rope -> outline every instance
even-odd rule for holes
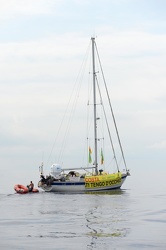
[[[123,159],[125,166],[127,172],[127,167],[125,159],[123,150],[119,135],[118,129],[116,123],[115,118],[112,107],[109,94],[108,91],[108,90],[105,79],[103,71],[101,64],[100,58],[99,55],[96,44],[95,42],[95,46],[99,62],[102,74],[105,87],[107,95],[109,102],[110,107],[113,119],[113,120],[115,127],[116,131],[119,144],[122,154]]]

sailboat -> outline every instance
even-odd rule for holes
[[[96,60],[99,59],[99,64],[101,67],[101,62],[99,56],[95,39],[96,38],[92,37],[90,45],[91,49],[92,61],[91,63],[92,67],[92,90],[93,100],[91,106],[93,110],[93,143],[94,161],[92,161],[92,147],[87,145],[87,165],[82,167],[74,168],[63,168],[60,164],[56,163],[52,164],[49,175],[45,176],[43,172],[43,162],[39,168],[40,174],[40,180],[37,186],[47,192],[68,193],[84,193],[106,191],[120,189],[126,178],[131,174],[127,168],[125,159],[115,119],[110,99],[108,90],[104,76],[102,66],[100,71],[103,77],[106,96],[107,96],[110,109],[111,116],[113,121],[114,127],[116,134],[118,143],[121,153],[121,158],[123,162],[123,171],[120,170],[118,161],[115,152],[115,148],[113,144],[113,141],[109,127],[109,122],[106,117],[106,111],[104,107],[98,80],[97,75],[99,74],[96,70]],[[111,145],[112,153],[109,152],[109,154],[114,161],[115,167],[116,165],[116,170],[111,173],[108,172],[102,168],[104,161],[104,154],[102,148],[100,151],[101,162],[99,164],[99,145],[100,139],[98,133],[98,121],[99,119],[97,111],[97,92],[98,91],[105,120],[106,119],[105,123],[108,130],[108,137]]]

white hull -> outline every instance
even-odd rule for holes
[[[54,181],[51,186],[44,185],[38,187],[42,188],[44,191],[48,192],[65,193],[85,193],[92,192],[107,191],[111,190],[120,189],[126,178],[128,174],[122,174],[122,178],[120,183],[116,184],[110,186],[102,187],[86,188],[85,186],[85,182],[83,181],[64,181],[66,182],[58,181]]]

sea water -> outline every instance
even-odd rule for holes
[[[165,177],[161,175],[160,182],[153,181],[151,176],[144,178],[141,176],[132,176],[127,179],[121,190],[101,193],[75,194],[60,194],[40,192],[35,194],[28,193],[24,195],[16,194],[14,191],[9,194],[1,192],[0,197],[0,249],[18,249],[22,250],[35,249],[59,249],[57,250],[92,249],[104,250],[111,249],[166,249],[166,185],[164,181]]]

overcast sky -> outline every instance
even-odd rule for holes
[[[30,173],[34,179],[38,173],[38,167],[41,161],[47,162],[57,131],[58,118],[65,107],[69,89],[72,88],[91,37],[95,35],[105,72],[105,76],[111,90],[112,102],[119,129],[128,167],[133,173],[138,170],[164,169],[166,162],[165,152],[166,148],[166,138],[165,134],[166,126],[166,7],[166,0],[50,0],[0,0],[0,114],[0,148],[1,172],[19,174],[19,181],[24,173]],[[73,155],[71,155],[70,165],[73,159]]]

